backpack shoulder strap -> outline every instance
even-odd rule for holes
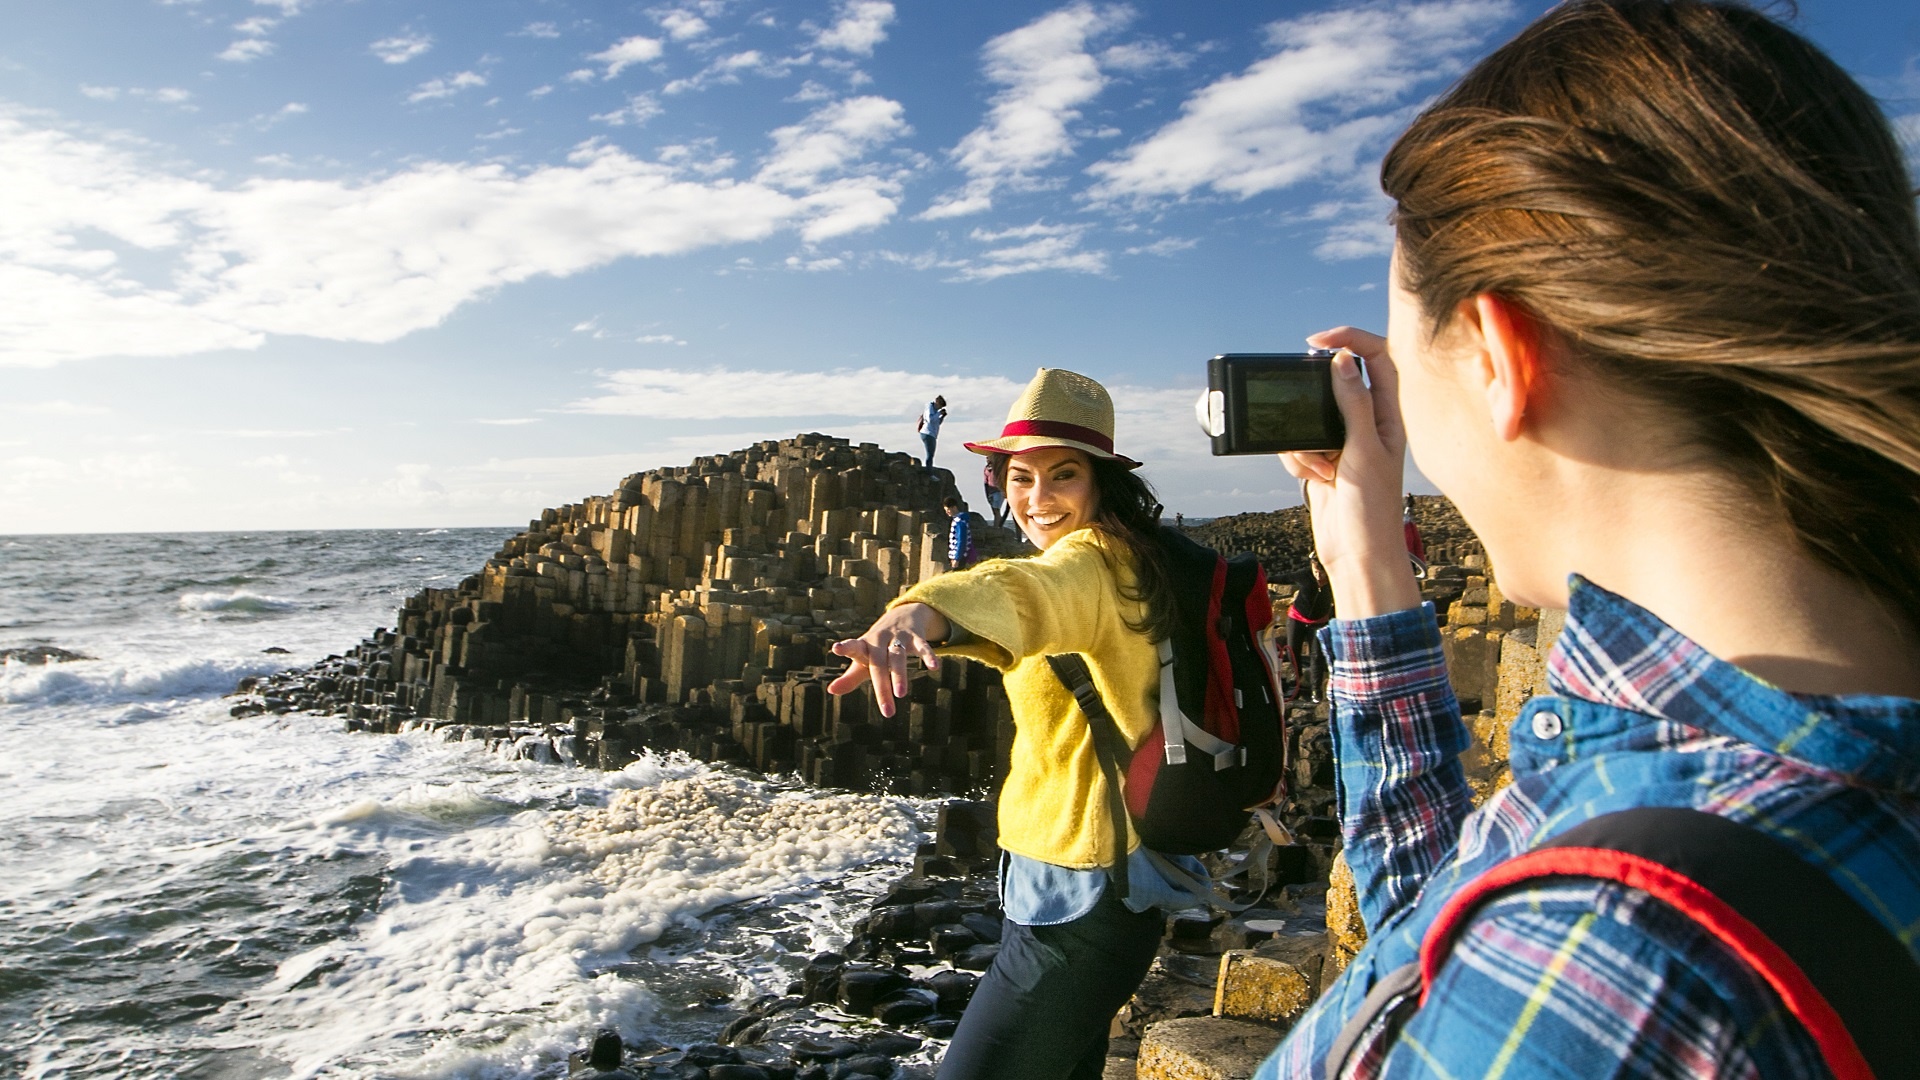
[[[1049,655],[1046,660],[1056,677],[1072,694],[1088,722],[1095,754],[1107,782],[1110,818],[1114,836],[1115,862],[1106,871],[1122,900],[1129,895],[1126,842],[1131,828],[1121,780],[1131,752],[1092,680],[1091,673],[1084,658],[1077,654]]]
[[[1495,866],[1449,899],[1423,939],[1420,960],[1422,1003],[1457,937],[1479,907],[1495,893],[1544,878],[1573,877],[1614,881],[1651,894],[1720,939],[1768,983],[1816,1041],[1837,1080],[1867,1080],[1920,1075],[1920,1027],[1912,1020],[1920,1006],[1920,967],[1893,934],[1834,882],[1828,872],[1808,862],[1782,842],[1753,827],[1689,808],[1645,807],[1603,815],[1570,829],[1541,847]]]

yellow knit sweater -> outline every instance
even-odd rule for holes
[[[924,602],[970,632],[977,640],[938,651],[978,659],[1002,670],[1016,728],[1009,769],[998,804],[999,844],[1008,851],[1065,867],[1097,869],[1115,861],[1108,796],[1085,716],[1044,659],[1051,654],[1076,653],[1084,655],[1095,685],[1129,745],[1137,747],[1157,721],[1159,672],[1156,645],[1125,625],[1143,618],[1143,605],[1120,594],[1134,579],[1122,553],[1112,552],[1112,566],[1099,531],[1083,527],[1033,558],[994,560],[929,580],[904,593],[895,603]],[[1130,828],[1125,850],[1139,843]]]

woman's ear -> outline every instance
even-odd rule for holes
[[[1535,404],[1542,390],[1541,348],[1537,324],[1525,310],[1508,299],[1485,292],[1470,301],[1471,314],[1464,312],[1477,326],[1489,414],[1496,437],[1509,442],[1519,437],[1530,404]]]

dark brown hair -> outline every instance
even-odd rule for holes
[[[1140,622],[1126,621],[1127,628],[1158,643],[1172,633],[1174,614],[1173,591],[1159,537],[1162,506],[1150,484],[1137,473],[1114,460],[1087,454],[1099,503],[1093,526],[1101,531],[1133,570],[1134,586],[1122,590],[1124,597],[1142,604],[1145,611]],[[1006,492],[1010,454],[988,454],[996,486]]]
[[[1436,337],[1462,303],[1486,292],[1512,301],[1566,362],[1678,419],[1690,444],[1785,518],[1810,554],[1882,599],[1911,631],[1920,631],[1920,221],[1898,143],[1873,99],[1814,45],[1741,4],[1692,0],[1579,0],[1554,9],[1476,67],[1411,125],[1383,162],[1382,185],[1394,202],[1401,280],[1420,301]]]

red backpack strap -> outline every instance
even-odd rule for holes
[[[1593,818],[1534,850],[1495,866],[1451,897],[1423,938],[1420,959],[1422,1004],[1455,941],[1481,905],[1500,892],[1542,879],[1567,877],[1608,880],[1641,890],[1685,915],[1720,940],[1767,982],[1817,1043],[1836,1080],[1920,1076],[1920,965],[1891,932],[1819,869],[1778,840],[1750,826],[1689,808],[1639,808]]]

